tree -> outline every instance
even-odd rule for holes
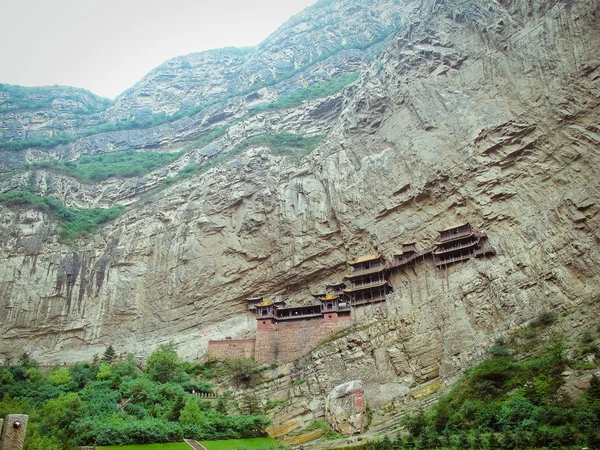
[[[109,364],[102,362],[98,368],[98,371],[96,376],[97,380],[106,380],[110,378],[112,374],[111,367]]]
[[[53,384],[57,386],[66,384],[72,381],[71,375],[67,368],[63,367],[54,368],[48,377],[48,380]]]
[[[109,345],[105,351],[101,360],[109,364],[113,364],[112,363],[116,358],[116,353],[112,345]]]
[[[162,345],[157,349],[147,358],[146,371],[151,380],[167,383],[176,375],[180,365],[180,361],[176,353],[176,346],[172,343]]]
[[[39,366],[38,362],[30,357],[25,351],[20,357],[19,360],[19,365],[25,369],[36,368]]]
[[[200,409],[199,404],[196,398],[189,398],[186,402],[184,407],[181,412],[179,416],[179,422],[184,425],[201,425],[206,420]]]

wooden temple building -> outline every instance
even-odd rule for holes
[[[449,228],[439,231],[439,239],[436,243],[432,252],[434,259],[435,267],[444,267],[459,261],[477,257],[490,255],[491,256],[496,254],[496,250],[489,244],[487,235],[484,230],[474,231],[469,223]]]
[[[350,271],[344,278],[344,283],[345,287],[343,290],[347,297],[351,306],[357,306],[386,301],[386,295],[392,293],[392,287],[388,280],[388,274],[382,254],[377,254],[360,258],[348,262]]]
[[[394,254],[392,261],[386,264],[386,268],[389,270],[399,269],[424,261],[425,258],[430,256],[433,250],[433,247],[420,251],[416,247],[416,243],[412,243],[402,244],[402,252],[400,253]]]
[[[394,291],[389,279],[390,272],[403,269],[432,258],[436,268],[443,268],[454,263],[476,257],[496,255],[496,250],[489,244],[487,235],[484,230],[476,231],[467,223],[439,231],[439,237],[434,246],[424,250],[419,250],[414,242],[402,244],[402,252],[393,255],[392,261],[386,262],[381,254],[364,256],[348,262],[348,273],[343,277],[343,281],[326,285],[323,292],[312,294],[314,301],[313,305],[287,307],[284,301],[260,297],[247,298],[248,311],[256,315],[258,330],[269,330],[279,323],[290,323],[311,320],[322,320],[329,323],[336,323],[351,320],[351,309],[357,307],[386,301],[386,296]]]

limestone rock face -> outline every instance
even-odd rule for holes
[[[326,398],[326,405],[325,416],[327,421],[332,427],[336,431],[343,434],[349,435],[361,433],[367,424],[368,420],[364,395],[364,390],[360,380],[352,380],[337,386],[333,388]]]

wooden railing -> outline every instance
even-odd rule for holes
[[[382,287],[386,282],[386,280],[379,280],[373,282],[356,285],[349,286],[349,287],[345,289],[345,292],[350,292],[369,288],[370,287],[381,285]]]
[[[439,267],[440,266],[447,265],[455,262],[473,258],[475,256],[474,251],[470,253],[456,256],[456,257],[440,260],[435,262],[435,265]]]
[[[463,244],[456,245],[452,247],[448,247],[438,248],[432,252],[435,254],[440,254],[449,252],[465,248],[467,248],[475,246],[477,242],[475,241],[470,241],[470,242]]]

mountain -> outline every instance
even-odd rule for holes
[[[325,283],[342,279],[349,259],[379,252],[389,259],[410,241],[428,249],[437,241],[439,230],[467,222],[486,233],[497,255],[437,268],[431,261],[393,275],[394,292],[388,299],[386,316],[372,323],[370,313],[356,316],[366,327],[309,356],[314,363],[305,370],[314,396],[324,395],[338,383],[360,377],[374,407],[401,401],[421,389],[449,384],[466,367],[481,358],[494,340],[530,322],[545,310],[564,314],[557,326],[573,337],[591,327],[597,314],[599,270],[599,99],[600,95],[599,10],[598,1],[452,0],[324,0],[294,17],[256,48],[216,50],[175,58],[162,64],[110,105],[84,91],[56,89],[37,93],[40,105],[23,106],[17,98],[34,99],[7,86],[0,93],[1,150],[0,297],[5,313],[0,327],[2,356],[13,356],[25,350],[45,361],[84,360],[112,345],[119,351],[142,352],[173,340],[187,358],[201,356],[209,339],[253,336],[256,320],[246,313],[246,298],[261,295],[283,296],[290,304],[308,304]],[[109,167],[115,155],[132,149],[137,167],[86,179],[82,165]],[[96,217],[111,206],[114,214],[97,219],[84,235],[74,224],[84,208]],[[173,159],[145,173],[139,173],[148,156],[166,157]]]

